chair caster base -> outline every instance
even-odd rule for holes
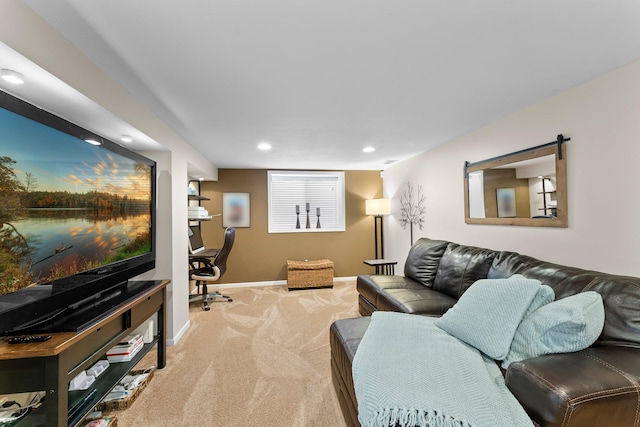
[[[221,293],[217,291],[208,295],[211,301],[217,301],[232,302],[233,300],[232,298],[226,295],[221,294]]]
[[[209,305],[210,302],[232,302],[233,300],[231,297],[224,295],[217,291],[215,292],[202,294],[198,294],[190,296],[189,301],[202,301],[203,303],[202,307],[203,311],[209,311],[212,309]]]

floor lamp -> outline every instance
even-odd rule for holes
[[[382,216],[391,214],[391,204],[390,199],[372,199],[365,201],[365,211],[366,215],[374,216],[374,233],[375,255],[375,259],[384,259],[384,244],[383,225]],[[378,253],[378,240],[380,240],[380,257]],[[378,220],[380,224],[378,235]]]

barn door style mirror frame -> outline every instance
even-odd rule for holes
[[[555,141],[535,147],[472,163],[465,161],[464,174],[465,219],[466,224],[482,224],[551,227],[568,227],[567,200],[566,149],[565,143],[571,139],[560,134]]]

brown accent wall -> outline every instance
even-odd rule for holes
[[[267,201],[267,170],[220,169],[217,182],[204,182],[200,183],[201,195],[212,199],[201,203],[211,214],[220,213],[222,208],[222,192],[250,192],[251,228],[236,228],[236,240],[228,261],[227,271],[219,283],[229,283],[285,280],[287,275],[286,268],[286,260],[307,260],[327,258],[334,261],[334,276],[339,277],[355,276],[361,274],[373,273],[373,269],[363,264],[362,260],[374,258],[374,223],[373,217],[365,215],[365,199],[382,198],[382,179],[379,171],[345,171],[346,232],[306,233],[268,233]],[[223,230],[221,217],[215,217],[210,221],[201,223],[203,239],[206,247],[218,247],[222,244]]]

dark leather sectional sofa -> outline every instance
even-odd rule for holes
[[[505,278],[517,274],[536,279],[553,288],[558,299],[589,290],[601,293],[605,308],[605,323],[603,331],[594,345],[580,352],[546,355],[511,364],[504,373],[507,385],[535,423],[541,426],[573,426],[577,427],[614,426],[640,426],[640,278],[619,276],[554,264],[511,252],[503,252],[422,238],[412,247],[405,264],[404,276],[362,275],[358,277],[359,311],[364,317],[336,321],[330,328],[333,381],[348,425],[358,426],[357,406],[352,377],[351,364],[359,343],[368,326],[372,311],[381,310],[439,316],[446,312],[476,280],[484,278]]]

